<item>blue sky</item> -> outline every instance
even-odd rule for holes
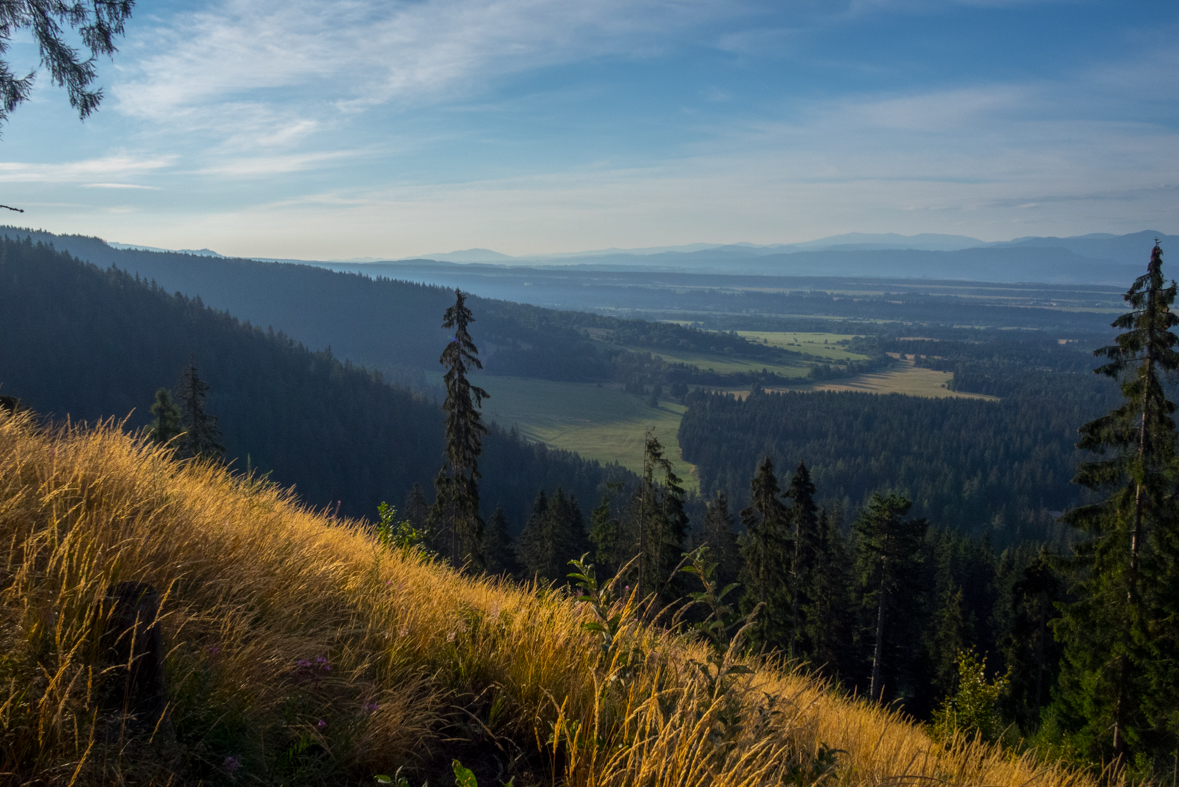
[[[844,232],[944,232],[1000,240],[1021,236],[1179,229],[1179,5],[1174,0],[1119,2],[1052,0],[801,0],[705,2],[694,0],[218,0],[206,3],[140,0],[118,55],[101,67],[107,100],[84,124],[43,74],[31,101],[14,111],[0,137],[0,202],[24,207],[23,225],[169,248],[209,247],[226,254],[316,259],[401,256],[479,247],[520,254],[710,242],[792,243]],[[34,68],[37,56],[27,38],[17,37],[7,57],[18,68]]]

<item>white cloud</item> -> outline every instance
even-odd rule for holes
[[[81,186],[87,188],[120,189],[159,190],[160,187],[136,184],[116,183],[86,183]]]
[[[146,53],[113,90],[120,111],[161,125],[210,130],[264,147],[286,146],[332,122],[332,116],[390,101],[431,101],[472,93],[505,74],[602,55],[635,55],[667,41],[669,33],[739,12],[740,3],[720,4],[702,0],[430,0],[422,2],[366,0],[224,0],[210,9],[184,15],[141,35],[133,50]],[[259,133],[270,126],[285,130],[267,137]]]
[[[175,156],[165,156],[142,158],[123,155],[115,155],[100,158],[54,164],[33,164],[13,162],[0,162],[0,182],[55,183],[83,183],[100,179],[105,182],[112,176],[121,177],[150,173],[170,166],[174,162]]]

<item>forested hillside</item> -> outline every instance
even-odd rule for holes
[[[206,306],[201,300],[172,295],[120,271],[104,271],[38,244],[0,240],[0,393],[21,398],[38,413],[76,420],[127,417],[130,428],[148,425],[155,390],[176,385],[183,367],[193,357],[210,387],[208,409],[219,418],[228,454],[238,469],[255,468],[284,485],[294,485],[303,500],[353,516],[373,516],[382,499],[400,506],[414,482],[429,490],[443,453],[442,414],[437,404],[395,387],[327,351],[312,352],[285,335],[250,325]],[[605,478],[626,475],[622,469],[612,469],[493,430],[486,441],[483,466],[486,513],[501,503],[514,530],[521,527],[537,490],[561,487],[588,503],[596,498]],[[421,295],[415,314],[424,326],[418,336],[435,336],[434,363],[446,342],[438,328],[444,306],[432,312],[428,307],[446,293],[410,287]]]
[[[2,228],[0,235],[43,241],[101,267],[115,267],[155,283],[168,292],[178,292],[254,324],[280,331],[311,348],[330,348],[336,356],[382,371],[393,379],[422,381],[421,371],[438,369],[438,349],[448,340],[437,319],[453,299],[453,290],[389,279],[335,272],[314,266],[144,251],[115,249],[97,239]],[[749,342],[736,336],[705,332],[687,327],[559,311],[504,301],[470,297],[487,373],[561,380],[647,384],[683,382],[723,383],[723,377],[688,366],[671,364],[625,347],[665,347],[722,353],[763,363],[798,360],[801,354]]]
[[[694,395],[680,426],[679,439],[686,460],[698,466],[702,490],[722,489],[743,496],[756,465],[767,455],[780,467],[790,467],[802,460],[808,465],[822,500],[839,502],[848,511],[862,506],[874,490],[892,489],[914,500],[914,512],[941,526],[979,534],[990,531],[997,544],[1012,544],[1024,539],[1048,539],[1052,530],[1053,515],[1080,501],[1078,488],[1070,483],[1076,467],[1076,426],[1100,414],[1103,400],[1091,398],[1061,401],[1044,397],[1012,400],[940,399],[849,392],[757,393],[742,401],[726,395]]]

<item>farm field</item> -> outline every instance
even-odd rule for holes
[[[560,382],[523,378],[480,375],[477,383],[492,395],[483,403],[484,418],[507,428],[516,427],[523,436],[557,448],[574,451],[589,459],[618,463],[634,472],[641,473],[646,428],[652,427],[687,489],[695,490],[698,483],[693,466],[681,460],[677,434],[684,406],[666,402],[653,409],[642,399],[617,389],[590,383]],[[591,508],[598,501],[581,501]]]
[[[836,342],[853,339],[855,335],[843,334],[796,332],[737,331],[738,335],[748,340],[765,343],[769,345],[798,351],[833,360],[867,360],[867,356],[850,352]]]
[[[911,360],[900,360],[895,367],[883,372],[866,374],[842,380],[794,386],[787,388],[767,388],[766,391],[849,391],[884,394],[895,393],[928,398],[946,398],[950,397],[997,400],[996,397],[980,394],[951,391],[946,386],[952,378],[953,374],[915,366]],[[716,389],[742,397],[748,395],[748,389]]]
[[[937,398],[955,397],[993,400],[997,401],[997,397],[980,394],[951,391],[947,388],[954,374],[915,366],[912,360],[901,360],[896,367],[883,372],[867,374],[845,380],[823,383],[813,386],[813,390],[830,391],[853,391],[877,393],[897,393],[920,397]]]

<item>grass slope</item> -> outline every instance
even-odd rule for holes
[[[641,474],[646,430],[652,428],[672,459],[675,471],[684,481],[687,489],[695,489],[698,484],[694,466],[682,460],[677,434],[684,406],[663,401],[658,408],[652,408],[641,398],[614,388],[588,383],[560,382],[523,378],[481,375],[477,382],[492,395],[484,404],[486,416],[506,429],[516,427],[523,436],[558,449],[574,451],[587,459],[608,463],[614,462]],[[581,501],[591,507],[597,501]]]
[[[700,669],[702,646],[638,622],[634,606],[612,605],[621,627],[609,642],[580,628],[590,613],[569,595],[464,576],[414,555],[388,550],[351,522],[333,522],[293,503],[287,492],[207,466],[177,464],[113,427],[46,432],[0,410],[0,781],[16,784],[362,784],[404,765],[436,783],[453,755],[476,767],[482,784],[493,785],[498,766],[517,776],[516,785],[557,784],[579,787],[814,784],[788,775],[793,764],[810,764],[821,742],[847,751],[830,785],[948,783],[1012,787],[1089,787],[1091,780],[969,744],[945,750],[886,709],[832,695],[805,677],[761,665],[722,694],[711,693]],[[129,736],[125,720],[99,702],[111,679],[101,659],[107,588],[121,581],[148,582],[163,594],[159,619],[166,655],[172,738],[163,724]]]

